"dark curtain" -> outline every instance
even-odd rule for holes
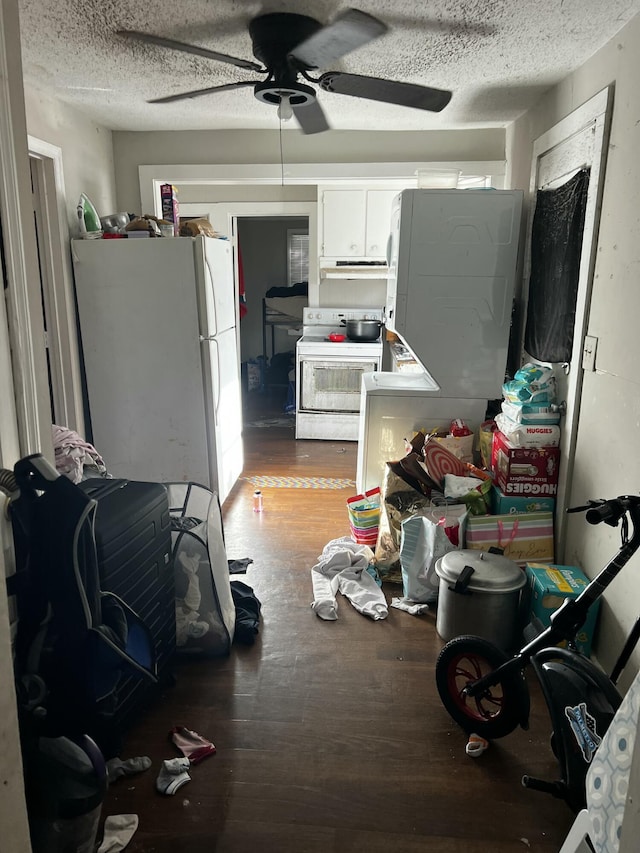
[[[552,190],[538,190],[536,197],[536,205],[532,228],[531,249],[531,266],[525,335],[525,349],[533,357],[542,362],[569,362],[572,350],[582,240],[590,170],[584,168],[562,186]]]

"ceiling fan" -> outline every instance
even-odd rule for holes
[[[366,99],[437,112],[443,109],[451,99],[450,91],[375,77],[332,71],[328,71],[315,78],[309,75],[309,70],[325,68],[352,51],[383,35],[389,29],[384,23],[371,15],[355,9],[346,9],[325,26],[310,16],[291,13],[275,12],[258,15],[251,20],[248,27],[254,55],[262,64],[159,36],[132,30],[119,30],[118,34],[133,40],[162,46],[234,65],[240,68],[266,75],[264,80],[241,81],[181,93],[154,99],[149,103],[165,103],[252,86],[256,99],[277,106],[280,119],[288,119],[294,114],[304,134],[318,133],[329,129],[328,121],[318,101],[315,89],[299,81],[299,77],[319,85],[322,90]]]

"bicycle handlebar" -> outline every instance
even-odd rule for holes
[[[587,505],[567,509],[567,512],[586,512],[586,521],[590,524],[594,525],[604,522],[612,526],[617,526],[619,521],[628,511],[634,524],[640,524],[640,496],[626,495],[611,499],[590,500]]]

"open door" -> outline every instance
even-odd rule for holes
[[[607,87],[553,127],[534,142],[530,190],[531,194],[531,208],[525,259],[525,285],[524,302],[530,314],[535,310],[536,282],[542,278],[536,274],[536,267],[545,263],[544,252],[558,240],[575,240],[580,243],[574,253],[575,273],[570,295],[564,300],[569,302],[568,314],[571,318],[564,331],[556,335],[556,341],[565,334],[564,347],[541,348],[537,355],[526,350],[536,336],[531,334],[533,317],[525,317],[526,334],[523,340],[522,362],[537,362],[552,366],[557,384],[557,403],[561,416],[561,432],[559,481],[556,506],[555,543],[556,562],[563,561],[566,519],[565,511],[571,499],[571,484],[584,369],[593,369],[592,343],[585,345],[607,148],[613,96],[613,87]],[[548,202],[543,193],[562,191],[572,197],[572,203],[566,206],[567,216],[580,221],[574,228],[567,222],[549,239],[541,239],[535,210]],[[582,203],[582,210],[577,212],[573,202],[577,192],[585,195],[575,203]],[[538,318],[538,341],[545,336],[540,330],[542,321]],[[547,311],[548,323],[559,312]],[[555,294],[548,294],[537,304],[553,299]],[[561,217],[562,202],[553,217]]]

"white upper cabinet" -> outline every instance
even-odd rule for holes
[[[399,187],[391,189],[324,189],[321,193],[320,238],[320,253],[323,258],[362,260],[385,260],[388,236],[390,232],[390,221],[392,200],[400,190]]]
[[[400,190],[396,189],[377,189],[366,191],[367,196],[366,213],[365,248],[367,257],[374,258],[386,258],[387,244],[390,233],[391,221],[391,210],[393,200]]]

